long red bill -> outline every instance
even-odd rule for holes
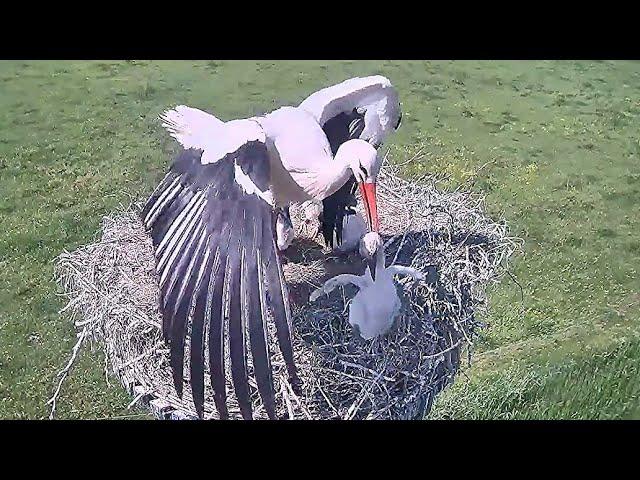
[[[363,182],[359,185],[366,211],[370,231],[379,231],[379,221],[377,212],[376,189],[376,184],[374,183]]]

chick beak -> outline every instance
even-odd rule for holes
[[[370,272],[373,281],[375,281],[376,274],[377,258],[378,253],[377,251],[370,257],[365,260]]]

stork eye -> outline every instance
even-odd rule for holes
[[[363,172],[365,177],[368,177],[369,175],[367,170],[361,163],[360,167]]]

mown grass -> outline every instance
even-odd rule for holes
[[[590,348],[554,361],[547,359],[544,355],[518,361],[499,369],[485,371],[482,376],[472,378],[453,390],[447,391],[439,400],[438,407],[432,414],[432,418],[440,419],[457,418],[492,419],[636,419],[640,417],[640,365],[637,361],[640,356],[640,337],[621,337],[606,349]]]
[[[490,214],[507,218],[515,234],[525,239],[524,255],[515,261],[513,271],[523,288],[524,304],[520,300],[520,290],[507,278],[490,292],[491,308],[485,319],[489,327],[474,347],[474,362],[436,404],[433,416],[439,418],[640,418],[637,375],[640,290],[637,268],[640,258],[638,201],[640,196],[640,66],[638,62],[533,61],[509,62],[355,62],[236,62],[232,61],[174,62],[125,61],[121,62],[5,62],[0,62],[0,298],[0,418],[43,418],[49,413],[45,404],[55,385],[55,378],[76,338],[68,321],[57,314],[62,305],[52,278],[52,259],[64,249],[70,250],[92,240],[103,216],[121,204],[148,194],[162,174],[175,148],[155,119],[166,106],[183,103],[213,111],[223,119],[245,117],[297,102],[316,89],[352,76],[380,73],[389,76],[400,90],[404,113],[402,129],[389,145],[392,160],[402,161],[421,149],[424,155],[410,173],[433,171],[447,176],[451,189],[463,183],[486,195]],[[106,384],[99,350],[84,353],[63,390],[58,413],[61,418],[110,418],[133,414],[126,408],[130,400],[116,384]]]

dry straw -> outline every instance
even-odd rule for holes
[[[494,221],[485,216],[482,197],[461,191],[444,192],[436,188],[437,181],[409,182],[398,177],[397,167],[388,166],[381,172],[378,190],[380,214],[386,246],[387,265],[393,263],[412,266],[427,274],[424,281],[401,280],[398,286],[404,306],[390,334],[367,342],[354,335],[346,319],[348,303],[356,291],[347,286],[310,304],[308,294],[330,276],[348,271],[362,273],[364,266],[356,257],[335,257],[318,243],[317,226],[304,223],[299,209],[291,209],[299,240],[287,252],[284,269],[292,303],[295,357],[304,385],[301,397],[294,393],[286,380],[286,369],[276,346],[273,364],[278,413],[283,418],[306,419],[411,419],[423,417],[429,411],[436,395],[455,378],[463,349],[470,353],[472,341],[482,327],[477,314],[486,308],[486,287],[507,273],[508,260],[520,243],[509,235],[506,223]],[[132,395],[132,404],[143,403],[157,418],[196,418],[188,384],[182,400],[175,395],[168,359],[168,349],[162,339],[158,300],[158,289],[151,243],[138,217],[139,206],[134,206],[104,218],[101,239],[95,243],[58,256],[55,275],[69,302],[63,310],[74,320],[79,338],[65,369],[61,372],[58,387],[50,402],[53,417],[60,388],[86,338],[98,343],[104,351],[108,369]],[[253,382],[254,418],[267,418]],[[217,418],[208,383],[205,417]],[[231,418],[241,418],[234,397],[229,395]],[[277,344],[271,321],[270,342]],[[227,392],[233,391],[228,373]]]

